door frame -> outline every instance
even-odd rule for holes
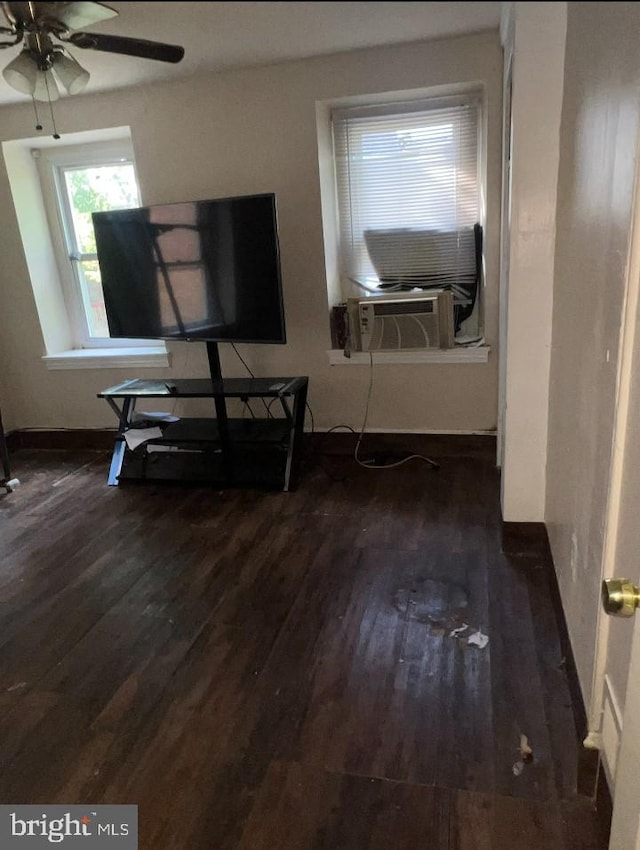
[[[504,461],[504,443],[506,408],[507,330],[509,280],[511,195],[512,108],[513,72],[513,15],[509,12],[502,37],[503,44],[502,161],[500,253],[499,306],[498,333],[498,408],[496,442],[496,466],[501,469]]]

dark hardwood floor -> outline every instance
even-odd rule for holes
[[[551,566],[546,556],[502,553],[494,443],[488,437],[426,441],[442,465],[436,473],[417,460],[386,472],[358,468],[348,456],[307,453],[299,489],[292,493],[150,485],[107,488],[107,453],[17,450],[11,463],[23,486],[0,498],[0,803],[138,803],[141,849],[336,850],[531,850],[602,850],[606,845],[591,799],[578,793],[578,734],[552,600]],[[464,622],[490,638],[483,649],[449,634]],[[533,748],[533,761],[521,764],[521,734]]]

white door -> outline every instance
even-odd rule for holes
[[[614,803],[610,850],[640,850],[640,609],[637,609],[633,623],[628,623],[628,639],[632,641],[620,743],[615,774]],[[636,302],[634,312],[634,340],[630,354],[629,396],[623,465],[621,480],[619,512],[614,563],[617,575],[631,580],[636,585],[640,583],[640,526],[639,517],[640,495],[640,333],[637,329],[640,316]]]
[[[640,584],[640,279],[640,177],[636,194],[636,208],[632,233],[626,307],[623,325],[623,333],[614,455],[613,497],[616,501],[615,519],[612,530],[615,543],[610,568],[615,575],[629,579],[635,584]],[[623,624],[629,627],[617,634],[623,639],[616,656],[632,643],[621,732],[614,779],[614,809],[609,850],[640,850],[640,608],[634,620]]]

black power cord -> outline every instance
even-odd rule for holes
[[[398,467],[406,463],[411,460],[418,459],[423,461],[435,470],[440,468],[439,464],[435,461],[423,455],[415,453],[406,456],[397,461],[390,463],[377,463],[374,459],[368,460],[362,459],[360,455],[360,449],[366,430],[374,383],[373,357],[371,352],[369,352],[369,363],[370,371],[368,392],[363,423],[359,434],[353,427],[346,425],[338,425],[331,428],[326,432],[328,434],[340,429],[347,430],[354,434],[358,433],[358,437],[353,455],[355,462],[360,466],[366,469],[377,470],[389,469]],[[346,478],[337,479],[330,475],[323,466],[324,471],[335,481],[344,481]]]

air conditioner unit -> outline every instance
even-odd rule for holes
[[[427,292],[386,294],[348,300],[349,321],[352,351],[364,351],[421,350],[431,348],[453,348],[454,344],[453,296],[450,291],[434,290]]]

